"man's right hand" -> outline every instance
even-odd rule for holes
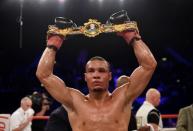
[[[26,121],[28,123],[32,121],[33,120],[33,116],[29,116]]]
[[[53,48],[54,50],[58,50],[61,46],[63,42],[63,40],[67,37],[60,34],[54,33],[55,32],[50,33],[48,30],[47,37],[47,47]],[[59,29],[74,28],[78,27],[77,26],[72,20],[64,17],[56,17],[55,20],[55,27]]]
[[[134,40],[138,40],[142,38],[141,37],[137,31],[135,30],[127,30],[129,31],[125,31],[117,33],[117,35],[122,37],[126,40],[128,44],[131,44]]]
[[[57,50],[60,48],[63,42],[63,40],[64,38],[58,35],[51,35],[53,36],[49,36],[47,40],[47,47],[54,48]]]

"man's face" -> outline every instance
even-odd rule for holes
[[[22,103],[22,107],[24,111],[29,110],[27,109],[31,108],[32,104],[32,101],[30,100],[26,100],[26,101]]]
[[[157,96],[155,98],[155,105],[156,107],[159,106],[160,102],[161,97],[160,99],[161,96],[160,93],[157,93]]]
[[[106,61],[94,60],[93,61],[89,61],[86,66],[85,80],[87,83],[87,87],[88,85],[89,90],[94,91],[98,91],[107,90],[109,86],[109,82],[111,79],[112,78],[111,73],[109,70],[108,63]]]

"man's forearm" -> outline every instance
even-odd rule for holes
[[[19,125],[20,126],[12,130],[13,131],[23,131],[23,130],[29,123],[30,122],[26,122],[22,123]]]
[[[156,68],[154,67],[158,64],[157,63],[153,55],[149,49],[146,45],[142,40],[134,40],[132,44],[134,51],[135,54],[138,61],[139,65],[147,69]]]
[[[38,65],[37,72],[36,71],[37,76],[43,78],[47,77],[53,73],[53,69],[55,61],[56,51],[47,47],[44,52],[42,56]]]
[[[49,36],[47,42],[47,47],[44,52],[40,60],[37,70],[36,74],[39,79],[41,80],[45,78],[46,78],[53,73],[53,67],[55,62],[55,58],[56,52],[61,46],[63,42],[63,38],[59,36],[55,35],[51,35],[53,36]]]
[[[145,69],[154,68],[155,68],[155,67],[157,63],[154,57],[149,49],[141,39],[141,37],[137,31],[126,31],[128,32],[124,32],[118,33],[118,35],[123,37],[126,41],[128,45],[132,45],[134,49],[135,54],[140,65],[141,66],[145,68]]]

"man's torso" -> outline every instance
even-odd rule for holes
[[[131,104],[126,103],[125,97],[123,96],[111,95],[113,96],[109,96],[109,98],[107,101],[100,104],[99,105],[95,104],[84,97],[78,98],[80,97],[75,97],[73,101],[76,101],[74,105],[76,110],[77,111],[68,112],[69,119],[72,127],[73,131],[127,131],[130,117],[131,109]],[[120,95],[124,95],[124,92],[123,94]]]

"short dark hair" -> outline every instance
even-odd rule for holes
[[[88,60],[89,61],[87,62],[96,60],[103,61],[107,62],[109,71],[111,70],[109,62],[104,58],[100,56],[95,56],[93,57],[92,57]]]

